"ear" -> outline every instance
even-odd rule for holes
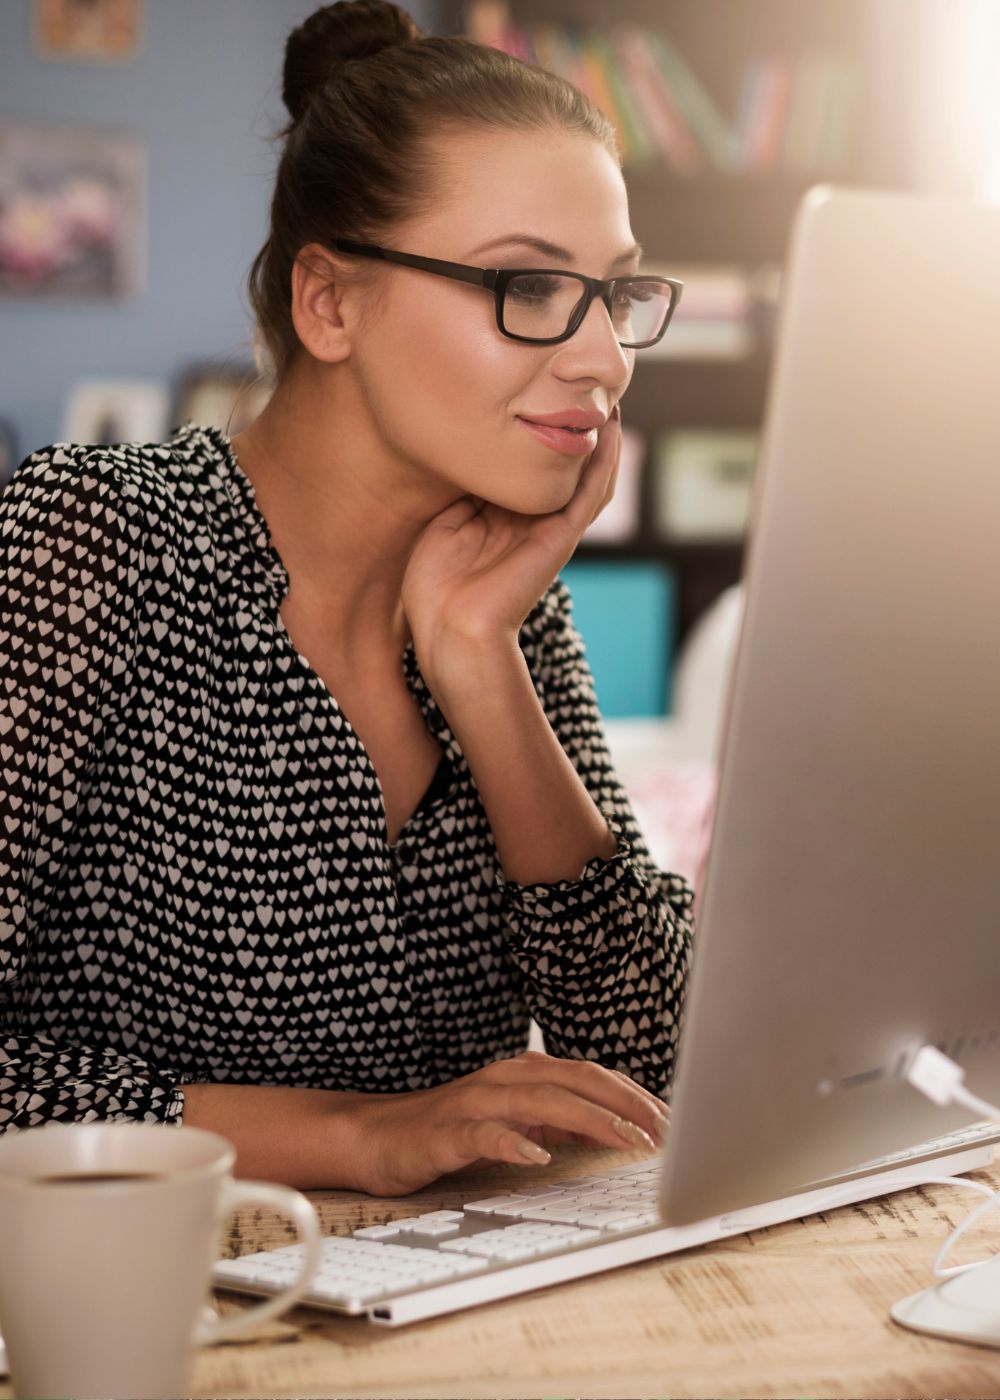
[[[319,361],[333,363],[346,359],[350,351],[350,342],[346,302],[350,287],[342,262],[319,244],[305,245],[299,252],[291,270],[291,315],[298,336],[306,350]]]

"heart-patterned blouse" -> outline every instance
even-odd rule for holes
[[[391,845],[373,762],[324,683],[293,646],[278,613],[290,581],[226,434],[187,421],[164,444],[50,445],[26,457],[0,497],[0,555],[4,587],[0,642],[0,1131],[53,1121],[183,1120],[183,1081],[249,1083],[392,1093],[434,1086],[525,1050],[533,1016],[551,1054],[599,1061],[667,1097],[690,947],[694,893],[686,880],[654,866],[609,755],[592,680],[565,583],[557,578],[525,620],[518,638],[547,718],[618,841],[615,856],[588,861],[576,879],[522,886],[505,878],[471,773],[419,670],[412,643],[401,660],[406,681],[444,755],[433,785]]]

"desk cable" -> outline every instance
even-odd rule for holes
[[[931,1045],[924,1045],[913,1058],[906,1075],[910,1083],[932,1101],[942,1106],[957,1103],[992,1121],[1000,1121],[1000,1109],[977,1097],[963,1087],[964,1072],[960,1066]],[[1000,1258],[1000,1252],[990,1258],[961,1265],[944,1267],[944,1261],[959,1239],[991,1209],[1000,1207],[1000,1192],[961,1176],[940,1176],[915,1173],[911,1179],[893,1175],[893,1191],[902,1187],[918,1187],[932,1184],[965,1187],[978,1193],[985,1198],[952,1232],[936,1254],[932,1266],[934,1277],[944,1279],[955,1276]],[[846,1183],[842,1198],[836,1196],[825,1203],[824,1209],[834,1208],[841,1203],[853,1203],[857,1198]]]
[[[1000,1121],[1000,1109],[970,1092],[963,1084],[965,1072],[956,1062],[931,1045],[925,1043],[913,1058],[906,1073],[907,1080],[931,1101],[941,1106],[958,1104],[991,1121]],[[977,1260],[967,1264],[945,1267],[943,1262],[959,1239],[991,1209],[1000,1207],[1000,1191],[995,1191],[984,1185],[964,1178],[926,1178],[921,1178],[921,1184],[950,1184],[963,1186],[976,1191],[985,1198],[952,1232],[936,1254],[932,1267],[935,1278],[946,1279],[979,1267],[991,1260]],[[999,1253],[990,1258],[1000,1258]]]

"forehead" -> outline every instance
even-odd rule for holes
[[[603,265],[633,243],[625,184],[613,155],[592,136],[533,131],[505,132],[459,132],[433,137],[430,144],[438,179],[438,196],[431,211],[411,226],[428,245],[449,250],[436,256],[468,257],[479,245],[507,234],[530,233],[573,252],[568,266]],[[506,251],[499,246],[478,259],[485,266],[502,260]],[[548,265],[548,260],[536,252],[528,261]]]

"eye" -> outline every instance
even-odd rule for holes
[[[635,282],[616,289],[616,297],[623,303],[635,304],[651,301],[654,297],[662,294],[659,288],[640,282]]]
[[[507,295],[523,301],[544,299],[556,293],[560,280],[543,274],[518,276],[508,284]]]

